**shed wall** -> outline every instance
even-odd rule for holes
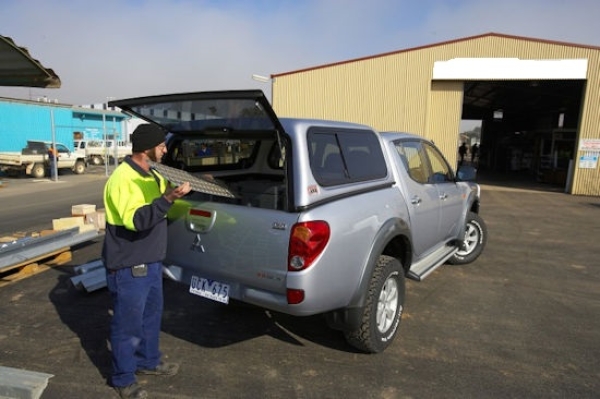
[[[46,107],[41,105],[5,102],[0,102],[0,135],[2,138],[2,143],[0,147],[1,151],[19,151],[26,146],[27,140],[40,140],[47,141],[52,140],[52,136],[51,107]],[[54,119],[56,124],[62,123],[66,123],[65,117],[67,113],[69,120],[71,113],[69,109],[52,108],[54,111]],[[68,145],[72,141],[72,137],[56,132],[56,141]]]
[[[106,134],[114,134],[118,137],[122,137],[122,122],[124,116],[107,115],[103,121],[103,114],[96,112],[88,112],[84,109],[76,109],[75,113],[73,107],[64,105],[55,105],[15,100],[0,100],[0,151],[7,152],[19,152],[25,147],[28,140],[52,141],[53,129],[56,141],[65,145],[73,150],[73,132],[81,132],[88,138],[101,139]]]
[[[458,158],[457,149],[458,133],[460,125],[463,96],[463,82],[435,81],[431,83],[430,103],[427,108],[428,118],[427,128],[424,136],[433,141],[444,154],[451,165],[457,165]]]

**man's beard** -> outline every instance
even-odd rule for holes
[[[146,150],[146,155],[151,161],[155,162],[159,162],[162,160],[159,158],[157,158],[155,150],[154,149]]]

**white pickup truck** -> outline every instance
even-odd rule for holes
[[[30,175],[35,178],[42,178],[49,174],[50,165],[48,159],[48,151],[49,147],[52,143],[48,141],[39,141],[29,140],[26,147],[20,152],[0,152],[0,169],[10,175],[17,175],[23,173]],[[57,169],[69,169],[78,174],[84,173],[86,168],[86,163],[84,158],[61,143],[56,143],[56,147],[58,154]]]
[[[404,308],[405,278],[421,281],[443,264],[471,264],[482,252],[487,239],[487,229],[480,215],[480,187],[473,181],[476,172],[471,168],[455,172],[433,143],[417,135],[405,133],[379,132],[368,126],[351,123],[308,119],[278,118],[261,91],[227,91],[222,92],[188,93],[116,101],[110,104],[163,127],[169,134],[167,141],[168,152],[155,168],[172,182],[190,181],[197,189],[175,203],[169,212],[168,245],[165,267],[167,276],[186,285],[191,294],[224,303],[240,301],[274,311],[296,316],[323,315],[331,327],[342,330],[349,344],[365,352],[381,352],[395,339]],[[210,174],[225,192],[205,189],[206,183],[190,179],[201,179]]]
[[[127,155],[131,155],[132,151],[131,143],[127,143],[123,141],[117,141],[117,145],[115,148],[113,140],[76,140],[74,143],[75,151],[77,152],[86,158],[87,162],[93,165],[99,165],[107,162],[111,162],[116,158],[120,163]]]

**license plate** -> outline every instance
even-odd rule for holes
[[[195,276],[192,276],[189,292],[192,294],[226,304],[229,302],[229,285],[217,281]]]

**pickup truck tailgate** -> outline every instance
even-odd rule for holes
[[[169,242],[165,263],[173,278],[182,283],[189,285],[193,277],[212,280],[229,285],[229,297],[254,303],[260,305],[260,297],[268,297],[271,302],[274,296],[279,297],[277,301],[286,301],[287,252],[290,229],[297,220],[297,214],[253,207],[210,202],[199,203],[180,201],[169,214]]]

